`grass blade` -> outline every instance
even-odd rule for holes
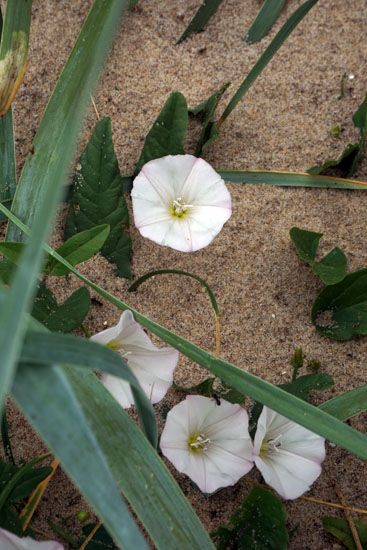
[[[21,343],[25,329],[22,320],[23,314],[30,306],[34,293],[42,258],[42,243],[47,238],[62,191],[62,187],[74,152],[77,138],[92,88],[109,50],[117,23],[127,2],[119,0],[97,0],[94,4],[59,80],[42,120],[34,141],[34,154],[29,156],[24,167],[13,202],[13,211],[32,226],[33,230],[13,279],[11,291],[7,296],[0,317],[0,411],[6,394],[11,384]],[[20,231],[11,224],[6,235],[8,240],[22,240]]]
[[[254,43],[259,41],[266,36],[280,15],[285,4],[285,0],[265,0],[256,17],[246,35],[245,40],[249,43]]]
[[[25,72],[28,49],[29,37],[31,20],[32,0],[8,0],[6,4],[6,9],[3,30],[1,38],[0,51],[0,117],[6,113],[12,102],[22,81]]]
[[[317,2],[319,0],[307,0],[296,10],[283,26],[248,74],[228,104],[217,124],[218,127],[224,122],[244,96],[249,89],[288,37],[300,22]]]
[[[217,171],[225,181],[236,183],[249,184],[261,184],[288,187],[308,187],[332,189],[344,189],[367,190],[367,182],[328,176],[313,175],[306,173],[296,173],[276,171],[240,170],[226,170],[218,169]]]
[[[129,309],[139,323],[192,360],[207,369],[220,378],[227,384],[244,394],[249,396],[293,421],[318,434],[330,441],[348,450],[363,459],[367,459],[367,437],[324,411],[288,393],[280,388],[209,353],[153,321],[100,287],[83,275],[60,256],[48,245],[44,245],[45,250],[67,267],[81,280],[96,291],[100,295],[121,310]],[[22,230],[27,234],[31,231],[10,212],[0,205],[0,209]]]
[[[319,408],[341,420],[345,421],[352,417],[357,415],[367,410],[367,384],[351,390],[333,398],[320,405]]]
[[[204,0],[201,5],[189,23],[187,27],[183,33],[178,40],[177,45],[183,41],[192,34],[202,31],[205,27],[209,20],[214,14],[216,12],[222,1],[223,0]]]

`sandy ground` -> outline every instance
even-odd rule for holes
[[[217,296],[222,314],[222,357],[276,384],[290,379],[289,360],[295,347],[302,346],[307,357],[320,360],[322,369],[335,377],[335,389],[313,399],[315,403],[365,383],[367,338],[337,344],[318,335],[310,321],[310,309],[321,283],[297,258],[288,235],[293,225],[324,233],[322,252],[337,244],[347,252],[351,269],[367,265],[365,238],[367,196],[362,192],[272,188],[231,184],[234,214],[216,240],[204,250],[188,256],[153,244],[131,229],[134,247],[133,271],[136,276],[156,268],[171,267],[190,271],[205,278]],[[288,169],[302,171],[325,158],[338,155],[348,141],[357,137],[350,118],[367,91],[366,56],[366,0],[322,0],[299,26],[224,126],[219,140],[205,156],[216,168]],[[232,84],[225,97],[231,95],[271,38],[251,46],[240,40],[259,7],[258,0],[225,0],[206,30],[176,47],[175,42],[199,3],[195,0],[141,0],[138,8],[126,16],[95,100],[100,114],[112,117],[116,149],[123,174],[131,172],[138,157],[145,135],[170,92],[181,91],[193,106],[229,80]],[[28,72],[15,103],[17,151],[21,167],[49,95],[92,0],[35,0]],[[201,288],[193,281],[167,277],[145,283],[135,295],[127,295],[127,281],[115,278],[112,267],[100,257],[82,267],[95,281],[163,324],[207,349],[214,350],[214,328],[209,303]],[[312,496],[337,502],[334,485],[338,484],[350,505],[367,508],[366,465],[343,450],[329,447],[323,473],[310,492]],[[260,478],[254,471],[235,486],[208,497],[202,496],[183,475],[176,477],[209,531],[228,519],[246,494]],[[320,517],[333,514],[332,510],[298,501],[287,504],[290,529],[294,529],[291,549],[340,548],[323,534]],[[37,528],[52,537],[46,519],[57,520],[86,506],[61,471],[54,479],[37,515]],[[13,410],[10,429],[18,457],[28,458],[42,449],[19,413]],[[111,305],[93,306],[86,323],[90,332],[102,331],[104,322],[115,324],[119,314]],[[175,381],[188,386],[205,378],[205,371],[182,357]],[[54,284],[60,298],[70,293],[79,283],[72,279]],[[276,30],[301,2],[291,0],[276,26]],[[338,99],[342,74],[355,75],[346,85],[345,99]],[[365,431],[366,414],[351,422],[354,427]],[[340,139],[332,138],[329,129],[339,124],[343,129]],[[86,125],[85,140],[96,121],[92,111]],[[365,161],[356,177],[367,180],[367,165]],[[166,402],[172,404],[181,398],[171,391]],[[190,140],[188,150],[194,150]]]

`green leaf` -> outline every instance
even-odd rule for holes
[[[110,224],[110,233],[101,250],[101,254],[109,261],[117,265],[117,274],[122,277],[131,277],[130,265],[131,251],[131,239],[127,231],[129,224],[129,215],[125,199],[122,190],[122,179],[113,145],[111,123],[110,119],[105,117],[98,122],[88,143],[80,159],[80,169],[76,173],[74,179],[74,186],[65,231],[65,237],[69,238],[77,232],[94,229],[102,224]]]
[[[53,294],[45,285],[41,284],[37,295],[34,302],[32,313],[33,317],[40,322],[51,331],[58,332],[70,332],[80,327],[89,311],[91,304],[90,296],[88,290],[84,287],[78,289],[60,305]]]
[[[40,468],[34,468],[27,470],[20,480],[15,486],[9,496],[9,501],[15,502],[23,499],[29,496],[38,485],[52,472],[52,468],[48,467],[44,467]]]
[[[312,374],[301,376],[289,383],[281,384],[280,383],[279,387],[303,400],[308,401],[309,399],[309,392],[315,390],[322,391],[331,387],[334,385],[334,380],[329,374],[325,373],[321,373],[317,374]]]
[[[286,550],[288,546],[289,538],[286,526],[287,513],[284,505],[280,499],[269,490],[261,487],[255,487],[250,493],[239,508],[232,517],[228,525],[220,527],[213,535],[218,539],[217,546],[218,550],[226,550],[229,548],[235,548],[241,550]]]
[[[350,189],[367,190],[367,182],[353,180],[340,178],[302,173],[296,173],[276,171],[240,170],[220,170],[216,170],[224,180],[230,182],[244,184],[261,184],[285,187],[304,187],[334,189]]]
[[[201,115],[202,120],[202,129],[195,152],[195,156],[200,157],[203,150],[218,136],[218,129],[213,119],[215,111],[220,100],[230,83],[227,83],[211,95],[208,99],[189,111],[189,112],[195,116]]]
[[[251,44],[259,41],[266,36],[280,15],[285,4],[285,0],[265,0],[255,19],[252,24],[245,37],[246,41]]]
[[[192,34],[197,33],[203,31],[210,18],[214,15],[223,0],[204,0],[201,5],[189,23],[187,27],[183,33],[177,41],[177,45],[183,41]]]
[[[343,251],[336,247],[318,262],[315,259],[322,234],[293,227],[290,231],[290,236],[300,258],[309,264],[314,271],[326,285],[333,285],[343,280],[347,274],[347,259]]]
[[[100,526],[97,531],[92,538],[85,548],[87,550],[106,550],[111,549],[113,550],[117,548],[112,539],[104,527]],[[96,526],[98,524],[90,524],[83,527],[83,533],[85,538],[90,535],[90,534]],[[80,541],[79,547],[83,541]]]
[[[337,340],[343,341],[351,339],[354,336],[367,334],[367,269],[362,269],[348,275],[340,282],[334,285],[325,287],[318,296],[312,308],[312,320],[318,331],[325,336]]]
[[[109,235],[110,231],[110,225],[103,224],[81,232],[76,234],[69,239],[61,246],[57,250],[58,253],[74,266],[88,260],[92,257],[101,249]],[[69,272],[65,267],[61,265],[55,260],[51,258],[51,260],[46,266],[46,272],[50,275],[58,276],[65,275]]]
[[[69,264],[48,245],[44,245],[44,249],[67,267],[81,280],[96,291],[101,296],[121,310],[130,310],[138,322],[163,340],[177,349],[187,357],[209,370],[226,383],[240,392],[251,397],[293,421],[364,459],[367,459],[367,437],[361,433],[319,409],[311,405],[258,377],[238,368],[232,364],[216,357],[150,319],[94,283]],[[0,210],[27,235],[31,234],[29,228],[0,203]]]
[[[4,116],[0,118],[0,202],[6,203],[10,201],[10,205],[14,195],[16,186],[16,168],[14,146],[12,111],[11,107]],[[0,216],[0,221],[5,219],[2,214]]]
[[[174,92],[169,96],[158,117],[153,124],[145,139],[143,149],[135,169],[135,174],[138,174],[144,164],[152,160],[168,155],[173,155],[184,154],[184,141],[188,124],[188,110],[185,97],[180,92]]]
[[[356,545],[351,531],[347,521],[341,518],[327,516],[322,519],[323,528],[326,532],[334,536],[336,539],[344,544],[348,550],[356,550]],[[361,544],[364,549],[367,548],[367,522],[363,519],[355,520],[354,522]]]
[[[307,0],[295,11],[282,27],[265,51],[261,56],[243,81],[238,89],[231,99],[218,122],[218,127],[224,122],[244,96],[251,86],[262,72],[285,41],[292,32],[317,2],[319,0]]]
[[[220,381],[215,389],[213,386],[214,382],[217,379],[212,377],[206,379],[202,382],[196,385],[187,388],[175,385],[175,389],[183,392],[186,394],[191,394],[200,395],[215,399],[220,402],[220,399],[224,399],[230,403],[239,404],[243,404],[245,399],[244,395],[242,393]]]
[[[348,391],[325,402],[318,407],[331,415],[343,421],[345,421],[352,417],[357,415],[367,410],[367,384]]]

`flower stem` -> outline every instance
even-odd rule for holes
[[[298,499],[302,500],[323,506],[335,508],[343,510],[347,509],[349,511],[361,514],[367,515],[367,510],[348,506],[344,506],[341,504],[330,502],[325,501],[311,497],[302,496]]]

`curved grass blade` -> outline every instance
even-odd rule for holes
[[[0,120],[0,202],[2,202],[10,207],[12,202],[16,187],[16,168],[14,144],[12,108],[10,108],[4,116]],[[1,214],[0,216],[0,221],[5,219]]]
[[[0,117],[6,113],[10,106],[15,96],[22,81],[25,72],[28,48],[31,18],[32,0],[8,0],[6,4],[6,9],[0,47]]]
[[[320,409],[343,421],[345,421],[363,412],[367,411],[367,385],[363,385],[363,386],[350,390],[325,402],[319,406]]]
[[[157,446],[158,436],[154,410],[127,363],[119,354],[94,342],[73,336],[44,332],[28,331],[25,337],[19,361],[23,363],[42,365],[48,365],[58,363],[77,366],[102,371],[124,380],[130,384],[134,399],[142,426],[147,437],[153,446]]]
[[[297,9],[282,27],[265,51],[261,56],[243,81],[225,109],[217,124],[218,128],[224,122],[244,96],[249,89],[291,33],[317,2],[319,0],[307,0]]]
[[[39,366],[23,364],[19,366],[12,388],[13,395],[30,422],[61,461],[66,472],[75,482],[83,494],[91,504],[117,543],[126,548],[148,548],[143,536],[139,531],[117,487],[107,459],[101,448],[64,369],[56,366]]]
[[[127,6],[127,1],[98,0],[94,4],[77,40],[76,44],[57,84],[42,120],[34,141],[34,153],[28,157],[18,184],[13,203],[13,211],[32,226],[32,234],[22,255],[20,264],[15,273],[10,292],[7,296],[0,317],[0,411],[2,408],[4,397],[11,384],[25,329],[22,317],[31,304],[43,255],[42,243],[47,237],[62,193],[62,189],[73,154],[77,138],[93,86],[109,50],[116,27],[124,10]],[[8,229],[7,240],[22,241],[22,234],[12,223]]]
[[[246,371],[241,370],[232,364],[212,355],[199,347],[153,321],[100,287],[83,275],[60,256],[48,245],[44,245],[44,249],[67,267],[81,280],[119,309],[132,311],[136,320],[146,328],[189,358],[207,369],[220,378],[227,384],[244,394],[249,396],[293,421],[362,458],[367,460],[367,437],[320,409],[309,404],[266,381]],[[25,233],[29,234],[30,230],[10,212],[0,204],[0,210]]]
[[[247,42],[251,44],[259,41],[266,36],[280,15],[285,4],[285,0],[265,0],[256,17],[244,38]]]
[[[342,189],[367,190],[367,182],[328,176],[323,176],[305,173],[297,173],[277,171],[241,170],[226,170],[218,169],[217,171],[224,180],[229,182],[247,184],[261,184],[288,187],[307,187],[333,189]]]
[[[197,33],[203,31],[210,18],[214,15],[223,0],[204,0],[185,30],[175,44],[179,44],[192,34]]]

